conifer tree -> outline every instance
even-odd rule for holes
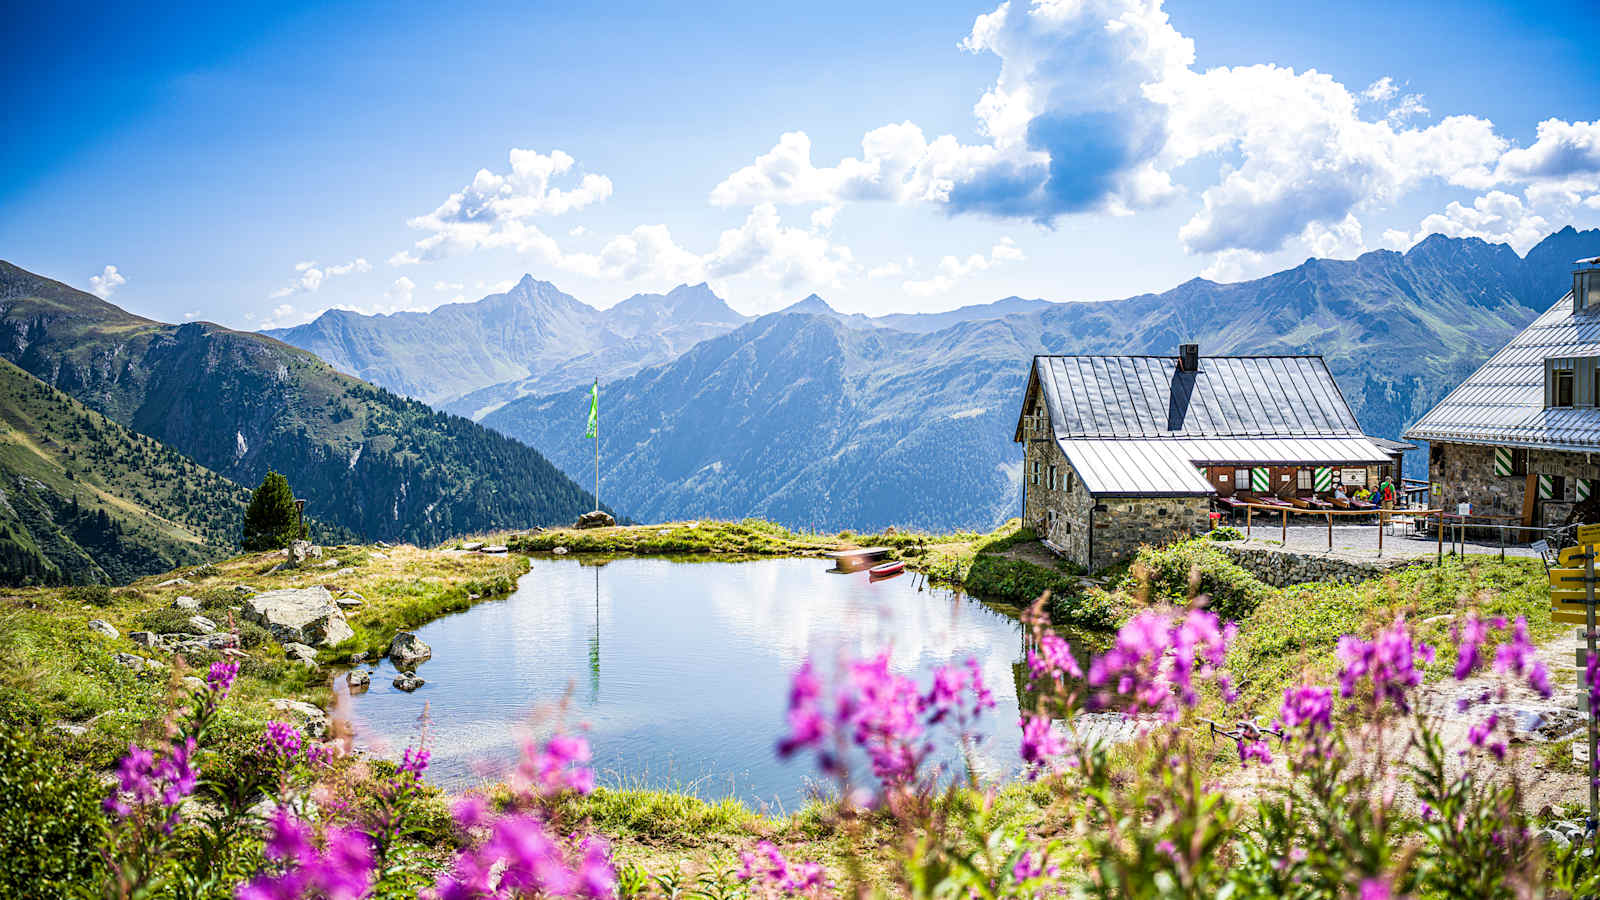
[[[303,532],[289,483],[284,476],[274,471],[269,472],[255,491],[245,512],[242,545],[245,550],[252,551],[279,549],[302,537]]]

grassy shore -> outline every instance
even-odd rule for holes
[[[1542,568],[1534,561],[1472,558],[1412,569],[1362,584],[1269,588],[1203,540],[1147,551],[1103,586],[1092,586],[1039,550],[1030,535],[1012,525],[988,535],[805,535],[759,522],[665,525],[486,537],[530,553],[567,547],[571,552],[747,556],[814,555],[845,546],[883,545],[931,577],[1023,606],[1048,588],[1068,621],[1109,629],[1145,605],[1185,605],[1197,585],[1240,631],[1229,658],[1248,712],[1271,717],[1284,687],[1308,675],[1326,681],[1338,667],[1332,652],[1340,634],[1370,634],[1403,613],[1440,652],[1429,677],[1444,677],[1454,656],[1451,616],[1475,607],[1487,615],[1528,616],[1536,640],[1549,640],[1566,629],[1549,621]],[[348,614],[356,637],[320,655],[326,665],[381,649],[393,634],[509,591],[527,566],[523,557],[465,552],[456,543],[433,549],[364,546],[327,548],[323,560],[297,570],[271,572],[282,556],[257,554],[141,580],[125,588],[20,589],[0,592],[0,725],[67,784],[92,794],[96,784],[68,776],[104,773],[130,742],[155,736],[180,673],[172,668],[135,672],[114,660],[117,653],[171,659],[135,644],[126,635],[170,620],[177,596],[194,596],[207,616],[227,625],[246,594],[240,590],[326,585],[337,594],[360,593],[366,602]],[[571,811],[616,840],[619,859],[656,873],[724,873],[755,840],[768,839],[799,855],[832,863],[863,851],[886,863],[890,849],[876,837],[841,833],[814,807],[779,816],[761,815],[733,801],[709,802],[672,791],[609,788],[577,802]],[[285,659],[282,648],[258,629],[245,625],[243,667],[220,727],[226,753],[247,754],[268,719],[284,717],[269,701],[284,698],[330,704],[329,667],[310,671]],[[1048,800],[1032,785],[1004,787],[998,799],[1006,817],[1035,826]],[[105,619],[121,633],[112,639],[89,628],[90,619]],[[1221,771],[1237,763],[1225,745],[1212,762]],[[196,654],[187,663],[199,670],[218,656]]]

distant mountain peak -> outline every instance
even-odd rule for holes
[[[778,311],[779,314],[804,314],[837,316],[842,315],[817,294],[813,293],[803,299]]]

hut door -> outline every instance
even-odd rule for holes
[[[1525,489],[1522,513],[1522,526],[1527,527],[1533,526],[1535,510],[1537,503],[1537,474],[1530,472],[1525,477]]]

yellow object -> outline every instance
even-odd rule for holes
[[[1594,547],[1581,545],[1560,550],[1558,556],[1558,564],[1564,567],[1569,566],[1576,566],[1581,567]]]

